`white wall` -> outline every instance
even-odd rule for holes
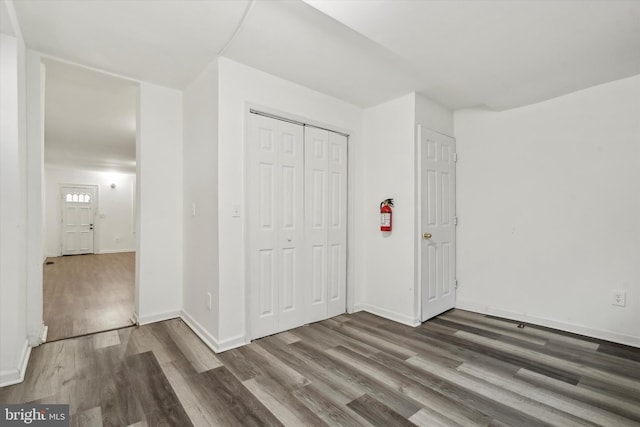
[[[580,91],[538,104],[502,112],[463,110],[455,113],[455,132],[460,156],[458,163],[458,213],[460,220],[458,231],[458,307],[519,319],[633,345],[640,346],[640,152],[640,75]],[[613,290],[626,290],[627,306],[623,308],[611,305]]]
[[[416,111],[416,122],[424,127],[452,137],[454,134],[454,112],[422,95],[416,93],[415,97]]]
[[[218,176],[220,213],[219,222],[219,251],[220,255],[219,290],[219,307],[220,319],[218,341],[219,348],[227,348],[245,343],[246,314],[245,309],[245,256],[244,213],[252,206],[246,204],[244,189],[245,176],[244,139],[245,119],[249,104],[258,105],[348,131],[349,135],[349,178],[350,192],[358,193],[358,180],[360,164],[351,163],[361,157],[360,137],[361,109],[336,99],[221,57],[219,61],[219,129],[218,140],[219,172]],[[352,240],[359,230],[352,222],[361,216],[363,207],[357,202],[349,206],[350,212],[350,227],[349,260],[355,264],[353,255],[359,244]],[[231,218],[231,209],[234,204],[241,206],[242,218]],[[363,283],[359,277],[349,277],[352,283]],[[352,263],[349,269],[352,274],[358,274]]]
[[[420,316],[418,270],[419,265],[418,254],[419,233],[417,211],[419,198],[417,194],[416,129],[417,124],[449,135],[453,135],[453,112],[418,94],[411,93],[365,110],[363,123],[365,176],[363,188],[364,198],[363,204],[368,208],[365,220],[366,231],[362,234],[363,258],[361,262],[365,265],[364,280],[366,284],[365,296],[359,308],[410,325],[420,324]],[[394,198],[393,219],[393,229],[391,233],[379,232],[379,203],[389,197]]]
[[[25,308],[26,304],[26,240],[26,156],[25,47],[18,28],[17,38],[0,33],[0,227],[0,386],[21,381],[24,376],[30,348],[28,344]]]
[[[37,52],[27,49],[26,54],[27,154],[27,318],[28,336],[30,345],[36,346],[42,343],[45,333],[45,327],[43,321],[43,271],[42,264],[45,258],[45,247],[44,243],[45,227],[44,154],[44,110],[46,71],[44,66],[41,62],[41,55]]]
[[[414,262],[415,170],[415,147],[414,138],[415,116],[415,95],[411,93],[381,105],[364,110],[363,121],[363,139],[366,147],[364,151],[365,183],[362,189],[364,197],[363,205],[367,208],[364,220],[365,229],[361,236],[362,242],[362,261],[366,267],[363,279],[366,284],[365,295],[360,308],[408,324],[416,324],[414,309],[415,293]],[[380,231],[379,203],[386,198],[394,198],[392,233],[384,233]]]
[[[146,83],[140,83],[140,102],[138,116],[137,161],[138,190],[138,221],[139,245],[136,252],[136,299],[140,324],[178,316],[182,307],[182,189],[182,92]]]
[[[61,240],[60,235],[61,225],[60,184],[70,184],[93,185],[98,186],[98,195],[97,199],[98,207],[94,220],[95,229],[94,238],[94,245],[95,253],[135,252],[136,240],[134,224],[135,202],[135,174],[127,173],[84,170],[70,167],[47,165],[45,169],[46,220],[46,256],[61,256]],[[115,188],[110,188],[111,184],[116,184]]]
[[[218,67],[216,59],[187,87],[184,93],[183,192],[184,239],[183,244],[184,309],[185,316],[200,333],[217,337],[219,312],[218,295],[218,171]],[[212,298],[212,308],[208,309],[208,293]]]

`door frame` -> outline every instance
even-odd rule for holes
[[[64,233],[63,229],[64,213],[64,208],[62,199],[63,197],[63,187],[71,187],[93,189],[95,197],[92,203],[94,208],[93,215],[93,254],[96,254],[100,252],[99,241],[100,229],[96,220],[99,210],[100,189],[100,185],[94,184],[84,184],[62,183],[58,183],[58,199],[60,218],[59,240],[60,256],[62,256],[63,250],[63,237]]]
[[[425,127],[420,124],[416,124],[415,133],[415,184],[416,213],[414,227],[415,241],[414,246],[416,258],[414,273],[416,280],[415,291],[414,308],[415,318],[419,324],[425,321],[422,317],[422,265],[423,261],[422,240],[422,198],[423,196],[421,179],[422,169],[422,135],[423,129],[451,138],[455,141],[454,137],[430,128]],[[454,167],[454,189],[456,210],[453,212],[453,216],[457,218],[457,167]],[[454,283],[458,283],[457,282],[457,229],[453,236],[456,241],[454,255],[455,259],[454,263],[455,267]],[[457,299],[457,284],[454,289]],[[456,161],[454,159],[454,166]]]
[[[347,139],[347,221],[346,280],[346,313],[353,313],[355,304],[355,284],[353,259],[355,259],[354,252],[354,235],[355,227],[353,209],[355,201],[353,189],[354,185],[354,178],[350,172],[352,159],[349,153],[350,140],[355,131],[294,114],[259,104],[245,102],[244,109],[244,122],[243,127],[244,133],[243,142],[243,152],[247,154],[250,123],[250,116],[253,110],[271,116],[275,119],[305,124],[345,135]],[[252,339],[251,322],[251,314],[249,309],[251,302],[250,269],[249,233],[249,217],[247,213],[242,216],[243,232],[243,263],[244,315],[245,329],[244,327],[245,343],[250,343]],[[248,198],[247,183],[250,178],[248,165],[249,159],[245,154],[243,165],[243,187],[242,212],[248,212]]]
[[[88,69],[120,78],[136,84],[138,88],[138,109],[136,115],[136,167],[135,214],[136,246],[134,310],[133,315],[137,324],[141,304],[139,296],[139,273],[140,269],[139,252],[141,238],[138,225],[141,208],[141,200],[139,186],[141,176],[140,165],[142,155],[140,149],[140,107],[141,97],[139,80],[84,65],[34,51],[26,51],[26,67],[27,103],[25,117],[28,123],[26,163],[27,167],[26,181],[27,203],[27,228],[26,313],[28,353],[34,347],[46,342],[47,328],[43,320],[43,266],[46,260],[45,249],[46,234],[45,219],[46,197],[45,172],[45,140],[44,136],[45,116],[46,66],[42,60],[46,58]]]

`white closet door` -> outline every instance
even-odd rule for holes
[[[306,320],[304,286],[302,271],[304,265],[303,226],[303,209],[304,151],[302,126],[251,114],[247,149],[249,161],[248,191],[249,229],[249,262],[251,335],[254,339],[304,324]]]
[[[305,208],[306,240],[309,251],[306,275],[311,286],[309,294],[309,322],[319,321],[346,312],[346,213],[347,138],[343,136],[317,128],[305,127]]]
[[[328,234],[327,238],[328,252],[328,317],[332,317],[346,312],[346,264],[347,242],[347,137],[333,132],[329,132],[328,167],[329,174],[328,193]]]
[[[306,279],[310,285],[309,300],[309,322],[313,322],[326,319],[328,315],[327,293],[328,271],[327,237],[328,229],[328,160],[327,156],[329,141],[329,132],[314,128],[305,127],[305,211],[306,239],[309,250],[309,262],[306,271]]]

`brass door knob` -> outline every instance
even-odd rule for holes
[[[432,237],[432,234],[430,233],[425,232],[425,234],[424,232],[422,236],[424,240],[429,239]]]

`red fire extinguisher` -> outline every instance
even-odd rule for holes
[[[384,232],[388,232],[392,231],[392,215],[393,199],[389,198],[381,202],[380,207],[380,230]]]

